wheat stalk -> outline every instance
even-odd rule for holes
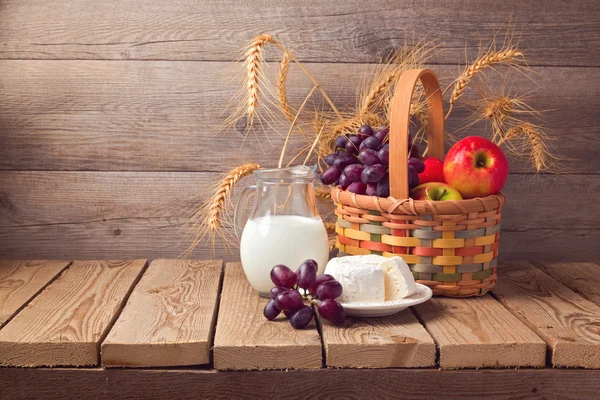
[[[232,192],[241,179],[251,174],[260,168],[259,164],[249,163],[237,167],[226,174],[219,182],[213,194],[209,200],[199,208],[195,212],[190,219],[192,223],[191,231],[193,235],[192,243],[185,253],[190,256],[195,247],[201,243],[207,235],[210,237],[214,248],[214,240],[217,235],[225,239],[222,229],[223,217],[223,212],[230,204]]]
[[[454,84],[454,88],[451,94],[449,101],[450,106],[445,118],[447,118],[450,114],[456,101],[462,96],[467,86],[473,79],[476,76],[485,69],[500,64],[510,64],[516,62],[519,58],[523,59],[524,54],[515,47],[510,46],[497,51],[490,51],[475,60],[472,64],[468,65],[464,71],[456,80]],[[447,88],[444,93],[449,89]]]

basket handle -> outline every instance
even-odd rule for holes
[[[427,105],[428,121],[427,135],[428,139],[428,155],[442,160],[444,156],[444,120],[442,96],[439,83],[433,71],[426,69],[413,69],[405,72],[401,75],[395,89],[392,107],[390,126],[390,163],[389,167],[390,195],[397,199],[409,199],[408,170],[408,141],[410,117],[410,109],[413,93],[416,85],[419,80],[423,83]]]

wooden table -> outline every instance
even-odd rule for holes
[[[261,314],[266,300],[256,295],[246,281],[239,262],[225,265],[221,261],[132,260],[122,261],[0,261],[0,366],[0,399],[62,398],[214,398],[345,398],[462,399],[466,398],[499,399],[597,399],[600,387],[600,266],[591,263],[539,264],[516,262],[500,264],[498,284],[492,295],[467,299],[435,298],[426,303],[392,316],[372,319],[349,318],[341,328],[319,319],[302,330],[295,330],[282,318],[270,323]]]

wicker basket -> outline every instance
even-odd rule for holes
[[[428,141],[429,155],[442,159],[444,154],[444,119],[442,97],[438,81],[433,72],[425,69],[404,72],[397,83],[394,95],[390,131],[390,198],[382,198],[359,195],[336,188],[332,189],[332,198],[336,206],[337,222],[337,247],[343,253],[353,255],[376,254],[388,257],[400,256],[408,263],[417,281],[432,288],[434,294],[455,297],[465,297],[483,295],[494,287],[496,279],[496,261],[498,253],[501,208],[506,200],[502,194],[475,199],[442,201],[416,200],[409,198],[407,174],[408,135],[410,102],[416,83],[420,80],[424,86],[428,109]]]

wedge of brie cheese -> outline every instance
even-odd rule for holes
[[[324,272],[331,275],[343,286],[343,292],[339,300],[343,302],[366,302],[370,303],[397,300],[407,297],[415,293],[416,285],[412,274],[407,264],[399,257],[388,258],[375,255],[366,255],[362,256],[350,256],[335,258],[329,261]]]

